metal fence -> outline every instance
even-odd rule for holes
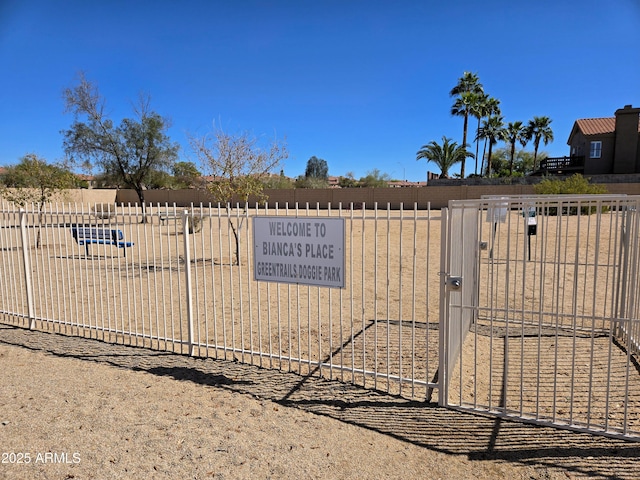
[[[587,197],[551,197],[507,198],[452,202],[450,208],[448,278],[462,278],[459,288],[448,282],[446,307],[450,310],[443,320],[448,337],[445,344],[453,347],[446,358],[449,377],[444,383],[446,402],[449,406],[585,431],[632,437],[640,434],[640,367],[637,362],[639,333],[638,289],[639,259],[638,198],[597,196]]]
[[[134,206],[102,211],[101,206],[46,205],[40,213],[37,205],[23,210],[5,204],[0,215],[0,239],[3,261],[0,270],[0,309],[6,321],[23,326],[200,356],[237,360],[266,367],[338,379],[423,400],[431,397],[438,363],[439,250],[431,247],[433,221],[430,210],[352,209],[322,209],[277,207],[229,209],[203,205],[186,210],[164,205],[149,206],[144,214]],[[271,215],[295,218],[336,217],[345,219],[345,288],[335,289],[304,285],[258,282],[254,280],[252,217]],[[87,251],[72,238],[72,227],[120,230],[131,247],[91,244]]]
[[[279,206],[232,208],[204,205],[185,209],[156,204],[143,211],[134,206],[102,209],[101,205],[34,205],[23,209],[5,203],[0,209],[0,319],[8,324],[191,355],[230,360],[348,382],[428,402],[436,390],[440,405],[640,441],[639,300],[640,225],[638,197],[555,197],[517,197],[450,202],[450,208],[437,211],[360,205],[322,209]],[[344,218],[345,289],[255,280],[253,218],[266,216],[295,219]],[[122,239],[103,239],[107,244],[80,245],[77,228],[122,231]]]

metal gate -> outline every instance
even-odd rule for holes
[[[610,436],[638,439],[640,435],[640,367],[638,363],[639,313],[639,198],[626,196],[532,197],[493,198],[471,201],[452,201],[443,215],[443,286],[441,320],[444,347],[440,371],[443,378],[440,403],[449,407]]]

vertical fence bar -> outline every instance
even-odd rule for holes
[[[378,389],[378,296],[377,292],[378,286],[378,203],[374,202],[373,208],[374,226],[373,254],[374,260],[374,271],[373,276],[374,278],[373,283],[374,287],[373,292],[373,311],[374,333],[374,373],[374,389]]]
[[[386,391],[389,392],[391,387],[390,381],[391,377],[391,361],[390,338],[391,334],[390,307],[390,258],[391,227],[390,212],[390,203],[387,203],[386,208],[386,226],[387,230],[386,243],[386,286],[386,290],[385,294],[386,302],[386,381]]]
[[[195,351],[194,338],[195,338],[194,329],[192,287],[191,266],[189,227],[189,211],[184,209],[182,217],[183,239],[185,270],[185,283],[186,305],[186,309],[188,329],[188,341],[189,355],[193,356]]]
[[[415,335],[416,331],[416,278],[417,264],[416,260],[417,256],[417,238],[418,234],[417,213],[417,203],[414,203],[413,228],[413,235],[412,256],[413,262],[412,266],[411,295],[412,300],[411,303],[411,394],[412,398],[415,398],[415,371],[416,349],[416,339]]]
[[[29,252],[29,242],[27,232],[27,214],[25,209],[20,209],[20,221],[21,241],[23,256],[23,262],[25,285],[27,300],[27,308],[29,324],[29,329],[33,329],[35,325],[34,305],[33,288],[31,274],[31,268]]]
[[[328,294],[328,304],[329,306],[328,317],[329,351],[328,362],[329,360],[329,379],[332,380],[333,378],[333,338],[333,321],[332,308],[333,302],[332,293],[333,289],[329,289]],[[332,213],[331,209],[332,207],[330,202],[327,207],[327,216],[331,217]]]
[[[340,379],[344,382],[344,363],[344,352],[343,343],[344,339],[343,320],[344,289],[345,288],[341,288],[339,294],[339,333],[340,337],[339,344],[341,345],[340,350]],[[344,218],[343,215],[342,203],[340,202],[338,206],[338,214],[340,218]],[[346,272],[344,272],[345,278],[346,276]]]
[[[398,338],[399,342],[398,347],[398,360],[399,390],[399,394],[402,395],[403,389],[403,382],[404,378],[403,371],[403,355],[404,351],[403,346],[403,300],[402,296],[403,288],[403,250],[402,246],[403,238],[403,223],[404,215],[403,204],[400,202],[399,219],[399,228],[398,251],[399,258],[398,267],[398,319]]]
[[[367,355],[366,332],[366,313],[365,309],[366,301],[366,297],[365,286],[367,282],[365,269],[366,259],[365,253],[366,251],[366,225],[365,221],[366,217],[366,202],[362,202],[361,232],[361,271],[360,275],[361,287],[360,309],[362,333],[362,360],[363,382],[363,386],[366,386]]]
[[[439,387],[438,392],[438,404],[443,407],[448,405],[449,376],[448,373],[449,364],[448,357],[449,346],[447,343],[449,338],[448,331],[448,298],[445,285],[448,266],[448,248],[449,242],[448,235],[449,211],[446,207],[441,210],[441,252],[439,278],[440,278],[440,296],[439,309],[440,313],[439,324],[439,350],[438,383]]]
[[[229,271],[230,298],[231,328],[231,346],[230,351],[232,360],[235,360],[235,355],[234,350],[236,347],[235,333],[236,313],[236,306],[234,282],[234,263],[232,262]],[[229,243],[230,255],[233,257],[232,250],[235,250],[235,264],[240,270],[240,250],[239,243],[241,226],[239,212],[240,204],[236,202],[235,207],[235,230],[233,227],[233,223],[230,224],[232,228],[232,232],[234,236],[233,243]],[[229,219],[231,223],[232,213],[233,215],[233,205],[229,212]],[[229,241],[231,242],[231,236],[229,236]]]

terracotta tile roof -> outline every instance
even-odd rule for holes
[[[584,135],[601,135],[615,132],[615,125],[616,121],[615,117],[605,117],[607,118],[602,118],[580,119],[576,121],[577,126]],[[640,122],[638,130],[640,134]]]
[[[615,117],[608,117],[606,118],[600,118],[580,119],[576,121],[578,127],[584,135],[596,135],[601,134],[614,133],[615,129]]]

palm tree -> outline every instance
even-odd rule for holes
[[[504,128],[503,117],[499,115],[492,115],[487,118],[477,132],[477,139],[484,139],[489,145],[486,175],[491,176],[491,159],[493,147],[499,141],[504,139],[505,132]],[[484,156],[483,158],[481,168],[481,173],[484,167]]]
[[[477,174],[477,160],[479,156],[479,140],[485,137],[481,137],[478,135],[481,125],[481,120],[486,117],[488,118],[491,116],[500,114],[499,100],[486,94],[482,94],[476,104],[472,109],[471,114],[477,118],[478,124],[476,131],[476,136],[475,140],[476,144],[476,150],[475,155],[476,163],[474,173]],[[482,175],[484,157],[484,150],[480,170]],[[486,152],[486,139],[484,149]]]
[[[459,162],[463,162],[468,157],[474,158],[473,153],[469,152],[464,145],[459,145],[443,135],[442,139],[443,141],[442,146],[434,141],[422,146],[416,155],[416,160],[425,159],[429,162],[435,163],[440,169],[442,178],[449,178],[448,172],[451,167]]]
[[[530,120],[525,128],[525,136],[527,140],[533,139],[534,143],[534,159],[533,170],[537,171],[537,157],[540,141],[542,140],[545,145],[553,141],[554,137],[553,132],[550,126],[552,121],[549,117],[543,116],[542,117],[534,116],[533,120]]]
[[[505,130],[504,138],[506,142],[510,145],[510,157],[509,176],[512,176],[513,172],[513,165],[515,153],[516,143],[520,142],[523,147],[526,145],[527,141],[524,129],[523,122],[519,121],[514,122],[509,122]]]
[[[478,75],[470,72],[464,72],[462,77],[458,81],[458,83],[454,86],[450,92],[451,97],[457,96],[464,92],[470,92],[481,93],[483,89],[479,81]]]
[[[463,134],[463,140],[462,144],[466,149],[467,143],[468,118],[471,113],[472,109],[479,101],[484,92],[482,84],[480,83],[477,75],[469,72],[464,72],[463,76],[459,79],[457,83],[450,92],[450,97],[458,97],[451,109],[451,115],[460,116],[464,117]],[[461,177],[464,178],[466,158],[462,160],[461,171]]]

